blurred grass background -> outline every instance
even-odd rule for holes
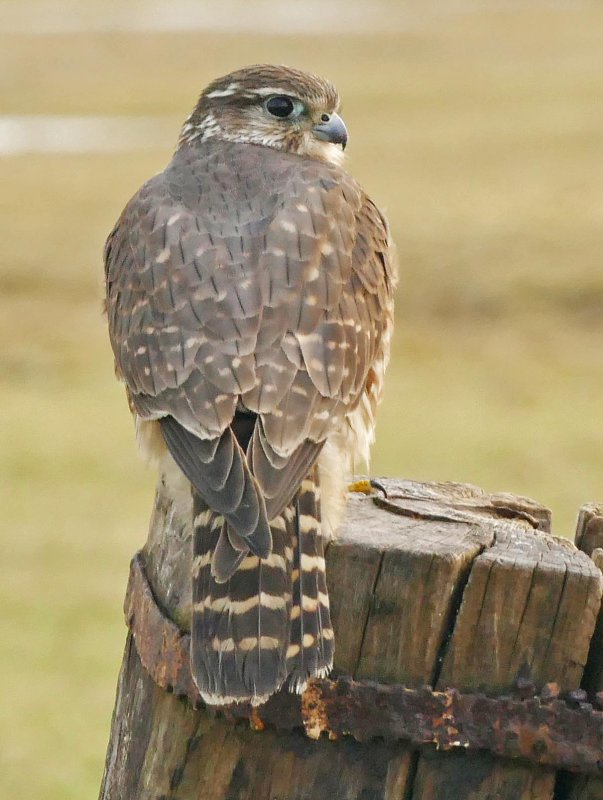
[[[344,98],[344,116],[351,134],[348,166],[389,215],[402,262],[397,332],[372,472],[422,479],[458,480],[533,496],[553,508],[555,532],[570,536],[579,504],[603,497],[602,357],[603,245],[603,8],[595,3],[465,3],[361,5],[349,2],[322,24],[320,3],[307,8],[314,21],[305,34],[292,22],[278,30],[268,4],[257,3],[257,30],[238,32],[235,13],[229,31],[115,31],[98,24],[124,8],[144,14],[146,3],[0,3],[0,107],[4,115],[115,115],[151,118],[139,146],[106,152],[0,155],[2,230],[0,252],[2,580],[0,584],[0,686],[0,796],[17,800],[64,800],[97,796],[125,630],[120,611],[130,556],[145,538],[155,479],[138,461],[123,391],[115,382],[101,305],[103,240],[126,201],[142,181],[165,166],[180,126],[203,84],[244,63],[267,61],[304,67],[334,79]],[[68,34],[76,9],[83,24]],[[358,11],[360,24],[345,24]]]

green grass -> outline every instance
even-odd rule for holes
[[[603,271],[601,267],[603,216],[603,62],[600,47],[603,13],[596,5],[553,10],[534,4],[524,11],[477,11],[417,21],[406,33],[373,37],[284,37],[183,35],[10,37],[0,47],[0,105],[5,113],[156,114],[174,117],[174,134],[204,82],[240,64],[264,60],[296,64],[333,77],[344,96],[344,115],[351,133],[349,166],[389,214],[402,262],[396,335],[373,471],[416,478],[472,481],[492,490],[528,494],[553,507],[556,532],[570,537],[579,504],[602,498],[603,436],[600,413],[603,390]],[[101,308],[103,240],[128,197],[169,159],[170,141],[164,151],[97,156],[31,156],[2,159],[0,270],[1,483],[3,579],[0,585],[1,683],[4,693],[0,730],[0,795],[16,800],[94,797],[98,790],[124,633],[121,606],[130,554],[144,541],[154,482],[136,458],[132,428],[121,388],[115,383]]]

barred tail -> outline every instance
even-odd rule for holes
[[[290,677],[289,686],[294,691],[303,692],[308,679],[313,676],[323,677],[328,674],[332,667],[334,651],[334,637],[330,616],[328,591],[327,587],[323,540],[320,529],[320,505],[316,466],[304,481],[292,504],[292,521],[295,528],[292,602],[290,644],[287,653],[287,671]]]
[[[273,545],[272,553],[265,560],[243,551],[237,568],[225,582],[217,582],[211,571],[212,559],[225,525],[223,517],[210,510],[201,498],[195,495],[194,515],[193,601],[191,659],[193,676],[203,698],[208,704],[227,704],[235,702],[261,703],[278,690],[289,676],[291,689],[301,692],[309,676],[326,674],[331,667],[333,654],[333,633],[330,620],[317,496],[316,473],[314,469],[287,508],[270,523]]]
[[[286,659],[290,623],[292,552],[284,526],[275,520],[272,552],[265,560],[250,554],[244,555],[237,569],[226,582],[217,582],[211,572],[212,557],[225,523],[223,517],[210,510],[199,497],[195,495],[194,508],[193,612],[192,617],[191,655],[192,673],[201,695],[208,704],[227,704],[235,702],[262,703],[281,686],[287,676]]]

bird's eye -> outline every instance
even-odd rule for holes
[[[278,95],[270,98],[266,101],[265,106],[266,110],[273,116],[283,119],[293,116],[297,116],[303,110],[303,106],[299,101],[295,101],[290,97],[283,95]]]

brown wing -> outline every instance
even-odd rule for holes
[[[251,464],[254,485],[266,501],[268,519],[276,516],[289,501],[318,454],[323,441],[342,425],[361,399],[390,314],[392,279],[385,222],[352,178],[336,168],[265,148],[210,142],[198,148],[181,148],[165,172],[148,182],[128,205],[106,245],[106,262],[109,327],[118,368],[129,389],[133,407],[143,419],[170,416],[197,438],[217,440],[231,425],[238,406],[258,414],[243,468],[246,481]]]

